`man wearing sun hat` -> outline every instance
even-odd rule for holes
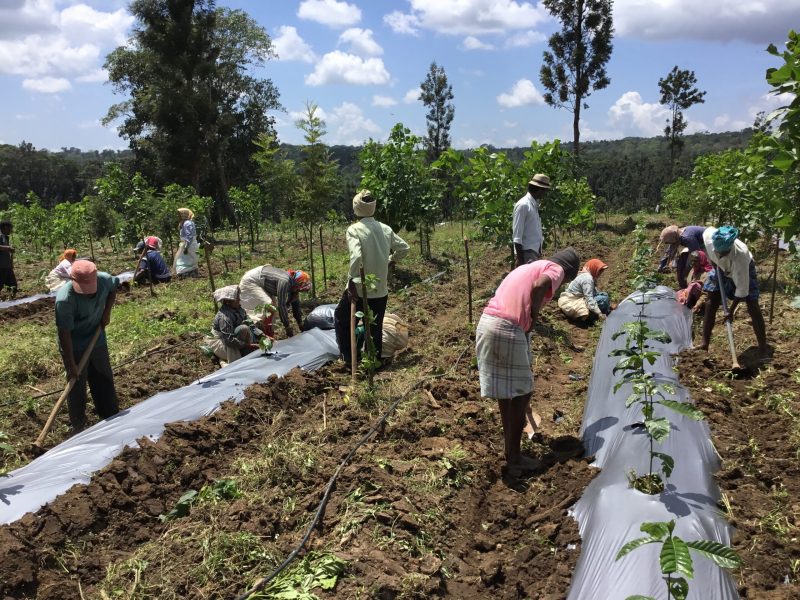
[[[703,288],[708,294],[703,323],[703,335],[700,349],[708,350],[717,310],[721,302],[720,285],[725,285],[726,296],[732,299],[729,311],[731,318],[736,307],[742,301],[746,302],[758,344],[759,352],[763,358],[768,355],[769,349],[767,343],[765,322],[759,304],[759,292],[755,265],[752,255],[745,243],[738,239],[739,230],[734,227],[724,226],[719,228],[709,227],[702,233],[706,254],[715,267],[709,274]]]
[[[548,176],[543,174],[535,174],[528,183],[527,193],[514,205],[512,231],[515,256],[515,267],[540,259],[543,243],[543,235],[539,210],[540,203],[550,188],[550,180]]]
[[[87,260],[76,260],[72,265],[70,280],[57,293],[55,303],[55,317],[58,333],[59,347],[65,367],[68,379],[78,378],[68,398],[70,426],[74,432],[82,430],[86,424],[87,380],[96,409],[100,418],[104,419],[118,413],[118,407],[108,350],[105,329],[109,322],[120,279],[103,272],[98,272],[94,263]],[[98,327],[102,328],[100,335],[91,352],[84,372],[79,375],[77,366]]]

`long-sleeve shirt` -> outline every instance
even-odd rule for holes
[[[70,276],[71,272],[72,262],[66,259],[64,259],[50,272],[54,275],[61,279],[66,280],[70,280]]]
[[[0,268],[13,268],[13,256],[10,250],[4,249],[0,249]],[[10,247],[10,243],[9,236],[0,232],[0,246]]]
[[[714,250],[713,243],[713,236],[717,229],[710,227],[705,230],[703,237],[707,256],[717,267],[722,269],[726,276],[732,280],[735,286],[734,297],[739,298],[746,298],[749,294],[750,279],[749,272],[750,261],[754,260],[746,244],[740,240],[736,239],[730,253],[723,257]],[[718,276],[721,285],[721,281]]]
[[[524,250],[534,250],[537,252],[541,252],[543,237],[542,227],[537,202],[529,192],[514,205],[512,231],[513,243],[521,245]]]
[[[669,246],[661,259],[659,266],[659,271],[663,270],[674,256],[676,251],[679,246],[684,246],[691,252],[704,249],[703,234],[706,229],[704,226],[687,226],[682,229],[678,244]],[[676,265],[676,270],[679,275],[685,270],[685,261]]]
[[[152,277],[159,280],[169,279],[172,276],[170,270],[159,251],[153,250],[149,250],[146,255],[140,262],[140,270],[150,273],[152,270]]]
[[[365,275],[374,274],[377,278],[376,289],[367,291],[368,298],[381,298],[388,295],[388,265],[390,261],[399,261],[409,252],[409,245],[388,226],[376,220],[372,217],[365,217],[348,227],[346,234],[346,238],[350,256],[349,277],[356,285],[357,293],[361,297],[361,287],[360,268],[363,264]]]
[[[566,292],[574,295],[583,296],[587,304],[588,309],[592,312],[598,315],[603,314],[595,299],[596,292],[596,284],[590,272],[582,271],[577,276],[567,287]]]
[[[188,246],[192,244],[195,240],[196,236],[196,228],[195,223],[191,220],[186,220],[180,227],[179,235],[181,240]]]
[[[293,315],[300,328],[302,321],[302,313],[300,307],[299,299],[293,298],[291,282],[291,277],[286,270],[270,266],[264,266],[261,271],[262,287],[269,294],[276,304],[280,319],[285,329],[290,327],[289,317],[287,307],[291,305]]]
[[[240,307],[236,309],[224,303],[213,319],[212,330],[217,337],[227,346],[241,350],[245,348],[248,344],[237,338],[235,332],[236,328],[243,324],[247,317],[245,311]]]

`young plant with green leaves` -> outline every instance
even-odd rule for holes
[[[657,285],[658,280],[652,266],[652,258],[654,252],[649,241],[647,231],[643,224],[639,223],[634,230],[634,237],[635,247],[631,262],[629,284],[638,291],[643,293],[649,289],[653,288]]]
[[[691,550],[711,560],[721,568],[734,569],[741,565],[741,559],[733,549],[726,545],[715,541],[707,540],[685,541],[674,534],[675,520],[667,522],[644,522],[639,529],[648,536],[628,541],[618,552],[615,560],[619,560],[637,548],[654,543],[662,543],[659,558],[660,571],[663,575],[667,591],[667,600],[686,600],[690,590],[688,581],[694,577],[694,566]],[[656,600],[653,596],[631,595],[625,600]]]

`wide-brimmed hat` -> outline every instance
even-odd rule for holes
[[[374,198],[369,190],[365,189],[358,192],[353,199],[353,210],[355,215],[360,218],[371,217],[375,214],[376,203]]]
[[[72,265],[70,276],[73,286],[73,290],[79,294],[86,295],[90,295],[96,293],[97,289],[97,268],[95,264],[88,260],[76,260]]]
[[[528,183],[531,185],[545,189],[550,189],[551,185],[550,179],[547,175],[541,174],[535,174]]]

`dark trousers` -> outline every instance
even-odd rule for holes
[[[102,419],[109,417],[119,412],[118,403],[113,380],[113,375],[107,346],[97,347],[96,345],[91,354],[85,369],[73,388],[68,398],[69,417],[72,428],[79,430],[86,425],[87,380],[98,416]],[[74,358],[76,365],[81,360],[82,354],[75,353]]]
[[[13,268],[0,268],[0,291],[3,287],[7,287],[11,289],[12,293],[16,294],[18,285]]]
[[[346,289],[334,312],[334,325],[338,347],[341,355],[346,364],[350,364],[351,360],[350,327],[350,308],[351,302],[349,293]],[[382,327],[388,296],[380,298],[368,299],[367,303],[373,315],[373,324],[369,327],[376,351],[377,357],[380,361],[382,348]],[[356,304],[356,311],[363,311],[363,300],[358,298]],[[360,348],[358,355],[360,359]]]

